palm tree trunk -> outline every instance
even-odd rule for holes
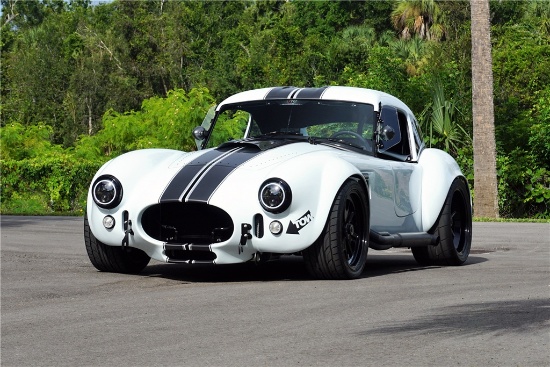
[[[474,212],[477,217],[498,218],[498,196],[496,166],[496,152],[494,126],[493,81],[491,49],[491,43],[489,13],[489,0],[470,0],[471,10],[472,73],[472,95],[473,129],[474,177]]]

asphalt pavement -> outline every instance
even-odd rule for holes
[[[516,223],[474,223],[472,252],[466,265],[457,267],[424,267],[417,265],[408,249],[396,249],[383,252],[370,250],[366,270],[361,278],[353,281],[319,281],[310,279],[299,256],[291,256],[262,265],[195,266],[167,264],[152,261],[140,275],[127,275],[98,272],[89,262],[84,247],[82,217],[29,217],[1,216],[1,366],[394,366],[550,366],[550,224]]]

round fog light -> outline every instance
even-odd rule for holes
[[[115,220],[112,216],[108,215],[103,218],[103,224],[106,229],[112,229],[115,225]]]
[[[271,233],[275,235],[278,235],[283,231],[283,227],[281,222],[277,221],[274,221],[269,224],[269,229]]]

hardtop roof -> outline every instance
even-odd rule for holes
[[[379,104],[386,106],[390,105],[414,115],[410,109],[399,99],[389,94],[376,90],[364,88],[341,86],[328,86],[330,87],[315,88],[276,87],[256,89],[241,92],[229,97],[219,104],[216,109],[219,110],[223,105],[254,101],[273,99],[301,99],[299,98],[311,99],[344,101],[371,104],[375,111],[379,111]]]

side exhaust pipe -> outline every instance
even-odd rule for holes
[[[400,233],[392,234],[385,232],[378,233],[374,231],[370,231],[370,244],[368,246],[376,250],[384,250],[395,247],[397,248],[402,247],[414,247],[435,246],[440,242],[439,236],[423,232],[413,233]]]

